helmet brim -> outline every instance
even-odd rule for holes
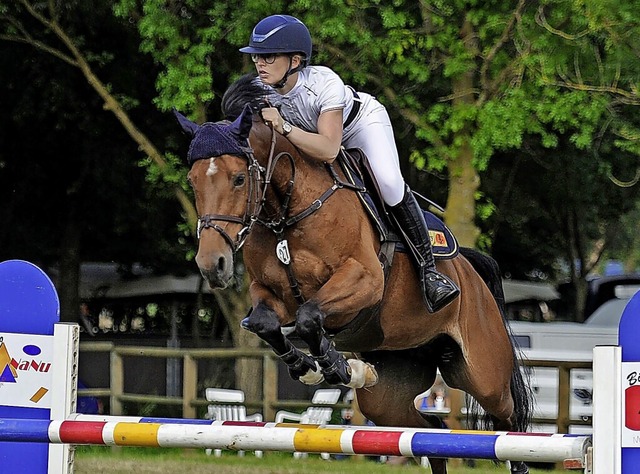
[[[256,48],[251,46],[247,46],[239,49],[240,52],[248,54],[296,54],[288,49],[264,48]]]

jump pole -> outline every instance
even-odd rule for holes
[[[180,448],[200,448],[322,453],[405,456],[459,457],[505,461],[552,462],[583,458],[591,441],[589,436],[494,432],[470,432],[451,430],[431,430],[394,428],[378,429],[374,428],[362,429],[351,426],[329,426],[236,422],[180,423],[154,423],[118,421],[89,421],[93,418],[79,416],[80,420],[53,421],[41,420],[0,420],[0,440],[12,439],[29,442],[119,446],[134,446]]]

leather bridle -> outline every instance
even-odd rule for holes
[[[220,214],[206,214],[198,216],[197,229],[197,238],[200,239],[202,232],[206,229],[212,229],[216,231],[221,235],[231,248],[234,253],[240,250],[244,244],[252,228],[256,221],[256,217],[260,212],[262,205],[262,199],[259,199],[259,184],[262,180],[264,170],[255,158],[251,147],[246,147],[242,156],[248,163],[247,167],[248,173],[248,190],[245,213],[242,217],[232,215]],[[223,222],[240,224],[242,227],[234,239],[216,222]]]
[[[241,249],[255,224],[259,222],[269,227],[268,223],[260,221],[258,217],[262,211],[266,198],[266,193],[277,161],[283,156],[287,155],[292,165],[292,173],[295,174],[293,159],[289,153],[280,153],[274,158],[276,139],[275,130],[272,130],[271,146],[267,163],[267,168],[263,168],[255,157],[253,150],[248,141],[249,146],[241,148],[244,153],[241,157],[247,160],[248,180],[248,190],[245,214],[241,217],[223,214],[206,214],[198,216],[197,231],[198,240],[205,229],[213,229],[221,235],[235,253]],[[217,222],[239,223],[242,227],[234,240]],[[290,197],[293,187],[294,178],[292,177],[288,189],[288,196]],[[288,198],[283,205],[288,206]]]

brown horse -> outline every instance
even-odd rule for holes
[[[418,412],[413,400],[434,383],[438,368],[445,383],[470,395],[486,412],[484,428],[511,431],[527,431],[531,415],[529,390],[523,379],[504,317],[501,280],[495,260],[467,248],[453,258],[438,261],[437,267],[462,289],[459,298],[434,315],[426,311],[414,268],[407,253],[396,252],[387,275],[380,260],[381,238],[359,199],[357,186],[349,184],[342,169],[305,158],[288,140],[263,124],[253,106],[247,105],[235,121],[197,125],[175,112],[184,131],[193,137],[188,151],[189,177],[199,215],[197,265],[211,287],[225,287],[233,276],[235,253],[242,247],[249,278],[253,310],[242,325],[266,341],[288,366],[291,377],[310,384],[322,381],[355,387],[361,413],[377,425],[412,427],[442,427],[439,419]],[[255,103],[249,83],[231,87],[223,99],[228,108]],[[292,344],[281,328],[292,324],[298,336],[308,345],[310,356]],[[446,473],[445,459],[431,459],[434,474]],[[528,473],[525,463],[513,462],[511,472]],[[357,358],[347,362],[340,351],[359,353]]]

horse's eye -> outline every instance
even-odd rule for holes
[[[244,185],[246,180],[246,176],[243,174],[239,174],[234,177],[233,184],[236,187],[240,187]]]

